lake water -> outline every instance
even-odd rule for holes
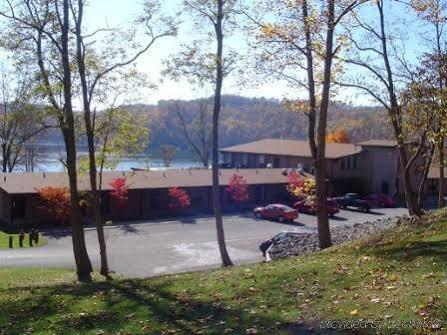
[[[60,150],[46,150],[39,153],[35,161],[34,172],[59,172],[65,170],[60,160],[63,158]],[[129,171],[133,168],[140,169],[147,169],[156,170],[165,169],[162,158],[152,157],[149,155],[142,155],[137,158],[127,159],[123,159],[114,170],[121,171]],[[182,168],[201,167],[200,164],[191,158],[185,158],[183,157],[175,158],[175,156],[169,168],[173,169],[178,168]],[[25,171],[25,166],[17,166],[17,172],[21,171]],[[85,155],[85,152],[80,152],[81,155]]]

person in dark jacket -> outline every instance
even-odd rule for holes
[[[264,258],[266,258],[268,248],[269,249],[274,244],[274,240],[273,239],[269,239],[269,240],[264,241],[260,244],[259,248],[262,253]]]

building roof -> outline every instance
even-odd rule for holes
[[[396,147],[397,145],[396,141],[390,140],[376,140],[372,139],[372,140],[365,141],[358,143],[358,145],[363,146],[367,146],[386,147]]]
[[[212,174],[211,170],[205,169],[173,169],[164,171],[143,171],[121,172],[104,172],[102,189],[106,191],[111,189],[110,183],[116,178],[126,177],[126,183],[130,189],[148,189],[178,187],[192,187],[211,186]],[[36,189],[51,186],[55,187],[68,186],[68,178],[66,173],[47,172],[43,173],[0,173],[0,188],[6,192],[12,194],[26,194],[37,193]],[[282,174],[283,169],[220,169],[220,185],[228,185],[231,177],[236,173],[244,177],[248,184],[279,184],[288,182],[288,178]],[[78,183],[80,192],[89,190],[89,180],[87,174],[79,177]]]
[[[290,156],[312,158],[308,141],[275,139],[265,139],[258,141],[252,142],[220,149],[221,152],[247,153],[271,155]],[[335,159],[356,154],[361,152],[361,147],[353,144],[332,143],[330,144],[326,144],[326,158],[331,159]]]

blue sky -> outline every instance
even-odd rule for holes
[[[187,24],[181,24],[178,37],[167,38],[158,42],[157,46],[141,57],[138,63],[138,69],[146,73],[149,77],[159,88],[155,90],[147,90],[144,95],[145,103],[155,103],[159,100],[174,99],[191,99],[204,96],[210,96],[212,91],[201,89],[192,85],[185,80],[172,80],[165,78],[161,78],[160,74],[163,60],[167,58],[175,52],[179,50],[179,45],[187,41],[191,34],[191,27]],[[91,0],[87,12],[86,23],[92,27],[108,24],[115,25],[119,23],[127,25],[131,19],[135,17],[142,8],[143,1],[139,0],[136,1],[132,0],[125,1],[119,0]],[[233,78],[229,78],[224,84],[224,93],[256,97],[277,98],[281,99],[289,89],[285,83],[271,82],[264,82],[261,84],[249,84],[245,82],[242,89],[240,84]],[[182,0],[163,0],[163,6],[164,10],[171,14],[175,14],[181,7]],[[234,47],[239,49],[245,47],[241,36],[241,41]]]
[[[180,44],[191,40],[192,30],[190,25],[185,23],[180,26],[178,37],[171,37],[161,40],[150,50],[140,58],[137,64],[138,69],[147,74],[152,83],[156,84],[159,88],[145,90],[142,95],[140,103],[155,103],[160,100],[173,99],[190,99],[212,95],[212,90],[200,89],[183,80],[172,80],[161,77],[160,72],[163,67],[163,61],[179,49]],[[91,0],[86,11],[85,24],[92,30],[98,27],[111,26],[128,26],[141,11],[143,4],[143,0]],[[229,78],[224,84],[224,93],[256,97],[276,98],[280,99],[287,97],[306,96],[306,92],[302,89],[298,94],[296,89],[292,90],[285,83],[272,80],[265,80],[260,84],[255,84],[245,78],[243,84],[237,83],[235,79]],[[424,30],[414,24],[405,28],[410,33],[406,42],[406,48],[417,54],[420,48],[421,39],[418,35]],[[352,90],[342,89],[337,99],[363,105],[371,103],[369,98],[357,96]],[[163,8],[168,14],[175,15],[181,8],[183,0],[162,0]],[[232,46],[243,53],[247,51],[243,36],[239,36],[231,41]],[[393,21],[398,22],[402,13],[398,11],[393,13]],[[366,14],[374,8],[365,8]]]

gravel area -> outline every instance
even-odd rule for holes
[[[367,235],[372,235],[397,226],[408,219],[406,216],[383,218],[372,221],[368,221],[363,223],[356,223],[351,226],[333,227],[331,229],[331,235],[333,244],[339,244],[348,241],[357,239]],[[317,233],[304,233],[302,234],[290,234],[285,238],[278,242],[271,248],[269,252],[272,259],[277,259],[286,257],[295,256],[311,253],[319,250]]]

